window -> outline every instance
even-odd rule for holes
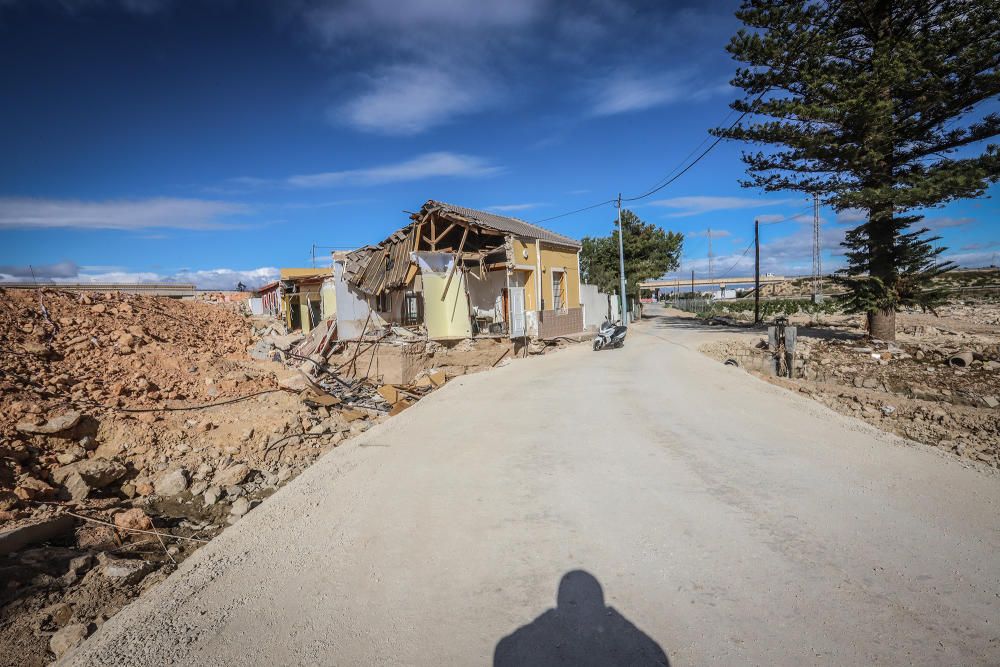
[[[552,270],[552,289],[553,301],[552,306],[553,310],[565,310],[567,307],[565,301],[565,272],[558,270]]]
[[[390,301],[388,292],[382,292],[375,297],[375,311],[381,313],[387,313],[390,309]]]
[[[402,322],[404,326],[416,325],[422,322],[422,302],[421,295],[412,291],[407,291],[404,297],[403,304]]]

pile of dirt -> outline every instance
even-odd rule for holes
[[[281,485],[294,478],[324,452],[378,420],[377,414],[306,404],[299,395],[277,388],[283,365],[252,360],[246,351],[255,341],[255,325],[228,302],[214,303],[122,294],[84,294],[3,290],[0,301],[0,335],[7,344],[0,358],[0,652],[0,664],[44,664],[92,631],[104,620],[165,575],[197,547],[240,518]]]
[[[800,330],[792,379],[770,377],[764,365],[752,362],[766,353],[766,337],[745,337],[708,343],[701,348],[703,352],[721,361],[736,359],[747,371],[759,373],[768,380],[809,395],[836,411],[863,419],[882,429],[916,441],[944,449],[963,457],[1000,469],[1000,339],[978,334],[953,333],[949,335],[931,334],[929,339],[921,340],[912,333],[902,337],[898,344],[862,340],[860,336],[816,338]],[[962,349],[971,352],[972,362],[964,367],[954,367],[948,360]]]
[[[239,296],[207,294],[184,300],[135,295],[0,290],[0,336],[8,343],[0,358],[0,649],[0,664],[43,665],[83,640],[123,606],[162,579],[200,545],[240,519],[325,452],[417,402],[452,377],[491,368],[514,357],[508,340],[488,339],[436,342],[427,340],[425,332],[375,327],[360,341],[339,341],[333,320],[307,335],[286,332],[278,321],[248,317]],[[540,353],[566,343],[562,341],[525,348],[522,353]]]

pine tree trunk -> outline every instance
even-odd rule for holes
[[[895,341],[895,311],[891,309],[885,311],[881,310],[869,311],[867,315],[868,331],[871,338],[887,341]]]

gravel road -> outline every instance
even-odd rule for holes
[[[584,345],[455,380],[414,407],[335,450],[183,564],[169,579],[109,621],[65,662],[76,664],[331,664],[468,665],[483,664],[768,664],[999,664],[1000,652],[1000,479],[921,446],[907,444],[695,352],[702,333],[690,324],[661,319],[634,325],[625,349],[594,353]]]

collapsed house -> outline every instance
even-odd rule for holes
[[[308,333],[321,322],[336,316],[335,296],[331,269],[309,268],[281,268],[279,280],[263,286],[254,292],[254,299],[260,299],[260,305],[251,304],[251,313],[268,315],[283,320],[286,328],[291,331],[301,329],[303,333]]]
[[[333,283],[339,339],[360,339],[376,320],[399,326],[423,325],[432,341],[484,336],[510,338],[548,338],[581,332],[584,328],[579,262],[580,242],[518,219],[430,200],[411,216],[411,222],[379,243],[348,252],[333,252]]]

